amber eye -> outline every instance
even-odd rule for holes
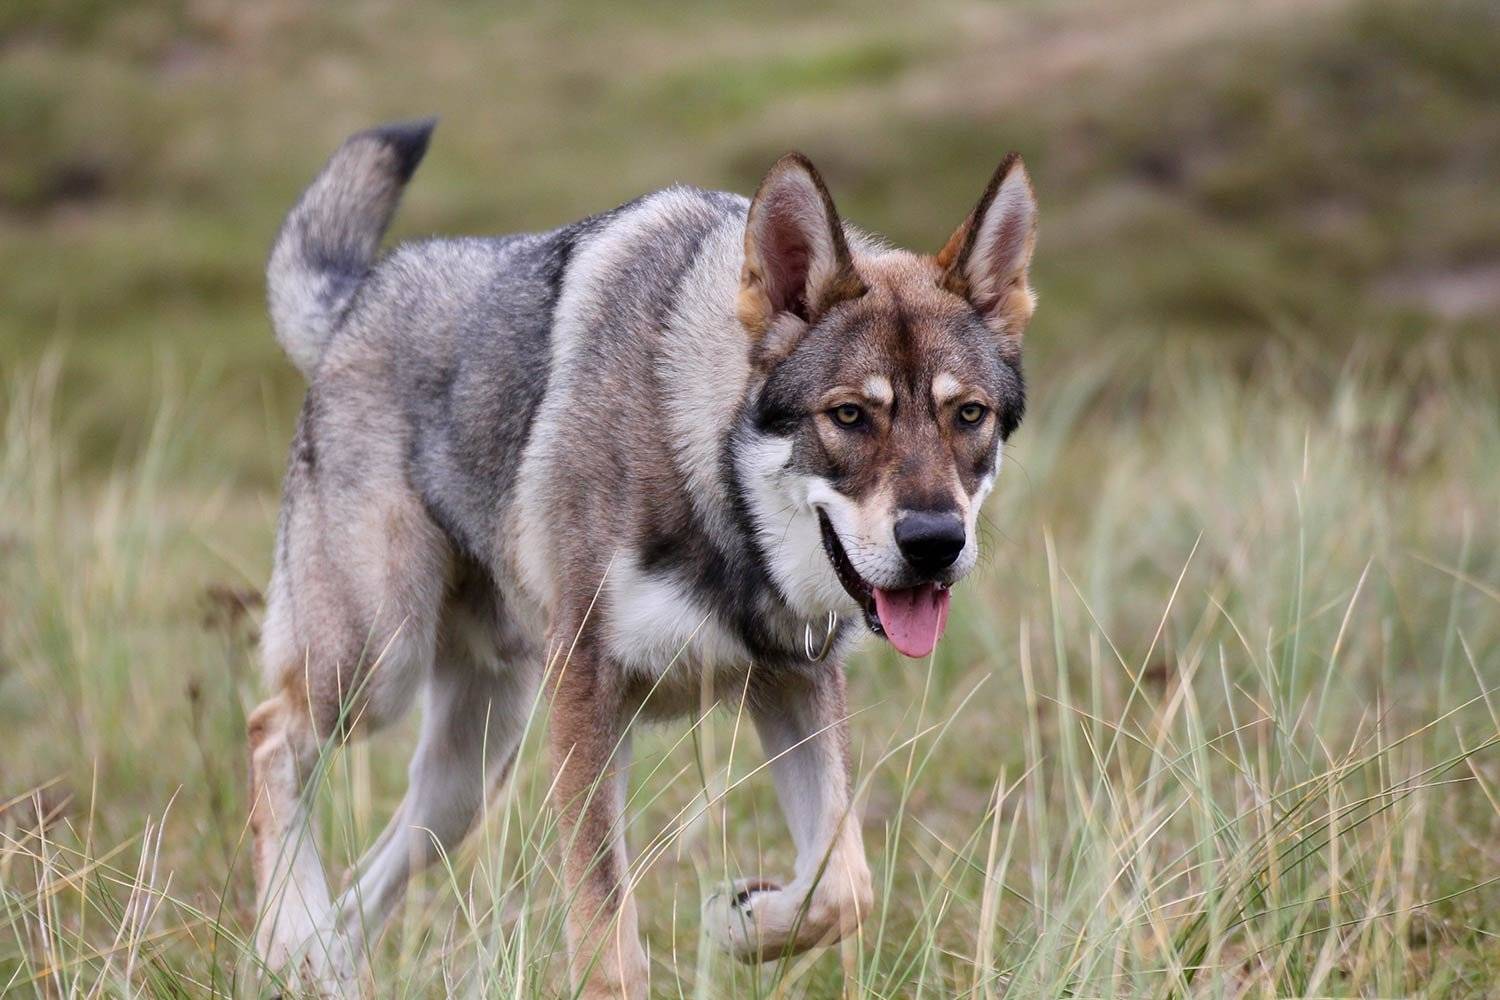
[[[864,413],[861,408],[853,404],[843,404],[833,408],[830,412],[835,420],[840,426],[852,428],[860,425],[864,419]]]
[[[962,423],[971,425],[979,423],[985,415],[986,409],[983,405],[975,402],[970,402],[960,407],[957,412],[959,418]]]

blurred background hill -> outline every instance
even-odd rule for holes
[[[262,378],[285,394],[297,385],[270,338],[262,306],[264,253],[285,209],[344,134],[380,120],[436,113],[443,119],[433,149],[397,222],[397,235],[547,228],[675,181],[748,192],[777,154],[799,147],[821,164],[846,216],[913,248],[938,248],[1006,149],[1023,151],[1044,204],[1037,282],[1045,306],[1031,342],[1039,361],[1162,337],[1235,340],[1252,354],[1269,339],[1319,354],[1374,335],[1416,343],[1438,331],[1479,339],[1478,355],[1491,362],[1500,288],[1500,8],[1486,0],[1272,0],[1265,2],[896,3],[646,4],[314,4],[217,0],[12,0],[0,14],[0,353],[8,369],[65,343],[68,395],[104,455],[150,402],[150,371],[162,351],[215,369],[229,426],[263,420]]]

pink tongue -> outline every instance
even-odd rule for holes
[[[949,609],[950,591],[930,583],[904,590],[873,589],[878,617],[888,639],[903,655],[915,658],[925,657],[932,652],[945,627]]]

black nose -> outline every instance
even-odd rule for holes
[[[905,514],[896,521],[894,533],[898,547],[909,564],[919,573],[932,574],[947,568],[957,559],[965,544],[965,531],[963,522],[958,513],[913,511]]]

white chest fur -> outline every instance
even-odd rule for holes
[[[751,659],[741,643],[720,624],[717,618],[684,581],[671,574],[650,573],[643,570],[632,556],[621,554],[610,565],[601,596],[602,612],[606,617],[604,633],[611,656],[632,671],[655,677],[680,662],[709,667],[744,666]]]

